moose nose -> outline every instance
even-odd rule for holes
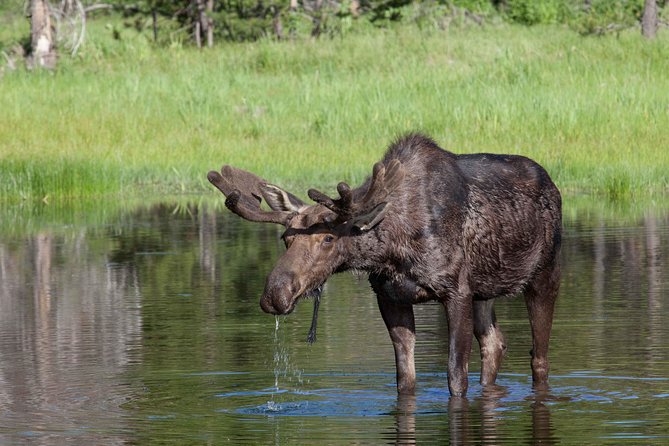
[[[279,271],[275,270],[268,276],[263,294],[260,303],[261,307],[265,312],[277,315],[282,315],[290,313],[294,307],[297,291],[299,286],[297,282],[295,274],[291,272]]]
[[[264,295],[260,301],[260,306],[264,312],[276,315],[284,315],[292,312],[294,305],[294,299],[289,298],[293,295],[287,290],[279,290],[282,291],[271,295]]]
[[[279,314],[272,304],[271,299],[265,296],[263,296],[260,301],[260,305],[263,311],[267,313],[276,315]]]

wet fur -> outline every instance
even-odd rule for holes
[[[373,231],[350,240],[351,258],[338,269],[359,269],[383,276],[401,289],[403,297],[415,295],[410,301],[414,303],[430,299],[437,299],[439,295],[457,290],[464,274],[474,299],[487,299],[520,293],[538,270],[553,265],[560,245],[561,223],[560,195],[543,168],[529,159],[520,156],[483,154],[456,156],[439,148],[432,140],[421,135],[410,135],[392,144],[383,161],[398,158],[408,173],[403,184],[388,201],[392,207],[387,216]],[[353,193],[363,194],[366,189],[364,184]]]
[[[467,371],[473,333],[480,344],[483,364],[481,383],[494,383],[507,344],[497,324],[492,299],[524,292],[530,319],[533,341],[531,365],[534,385],[545,385],[548,378],[548,346],[554,305],[560,282],[561,208],[560,193],[544,169],[532,160],[521,156],[488,154],[456,155],[442,149],[429,137],[411,133],[392,144],[382,160],[388,171],[401,165],[401,181],[392,183],[392,190],[383,191],[383,203],[366,203],[376,206],[365,224],[359,224],[366,216],[343,217],[320,203],[308,206],[274,186],[259,188],[275,213],[268,215],[231,208],[244,218],[285,224],[287,250],[268,277],[261,302],[263,310],[277,315],[292,312],[300,290],[320,286],[332,273],[350,270],[367,272],[395,350],[398,392],[413,393],[415,386],[414,350],[415,326],[412,305],[431,300],[440,301],[446,309],[449,325],[449,388],[452,395],[464,395],[467,390]],[[355,204],[368,195],[372,178],[351,191]],[[211,172],[210,180],[225,193],[227,185]],[[336,242],[326,244],[326,236],[331,236]],[[316,307],[312,326],[315,334]],[[312,198],[324,196],[316,191]],[[289,200],[290,206],[280,207]]]

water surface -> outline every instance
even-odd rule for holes
[[[283,249],[277,226],[246,223],[212,205],[160,204],[88,218],[52,208],[35,210],[35,216],[50,214],[46,224],[23,217],[15,228],[6,223],[17,215],[4,210],[4,235],[0,235],[0,444],[55,445],[248,444],[669,444],[669,213],[652,207],[634,214],[566,209],[563,254],[563,279],[551,346],[551,388],[546,392],[533,392],[529,371],[530,332],[522,298],[498,301],[496,311],[510,348],[496,387],[484,389],[477,384],[479,365],[477,346],[472,353],[470,387],[467,399],[449,399],[446,376],[448,339],[445,314],[438,304],[416,307],[418,388],[414,399],[396,396],[393,351],[366,277],[341,274],[328,281],[322,299],[317,342],[310,347],[305,341],[311,318],[311,304],[303,301],[292,316],[277,319],[261,312],[258,303],[266,275]]]

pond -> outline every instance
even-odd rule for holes
[[[468,398],[449,399],[447,383],[447,325],[443,308],[432,303],[417,307],[416,398],[397,398],[393,351],[366,277],[340,273],[327,282],[321,303],[317,343],[306,344],[312,309],[309,302],[302,302],[291,316],[278,318],[263,313],[258,304],[265,277],[283,250],[279,227],[243,222],[214,202],[186,203],[179,201],[104,211],[41,204],[27,210],[3,210],[0,243],[0,444],[52,445],[345,444],[655,444],[669,442],[669,212],[652,205],[631,211],[595,203],[565,207],[562,287],[556,311],[552,341],[550,390],[533,392],[529,364],[530,331],[522,298],[499,300],[495,310],[510,347],[495,388],[482,388],[478,383],[478,346],[472,353]]]

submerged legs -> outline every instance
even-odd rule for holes
[[[472,330],[473,326],[472,307],[472,302],[471,297],[467,296],[463,298],[450,298],[446,299],[445,305],[447,313],[449,337],[448,372],[448,383],[451,396],[457,397],[461,397],[465,396],[468,386],[468,366],[472,343]]]
[[[449,333],[448,383],[451,396],[465,396],[468,386],[468,365],[473,333],[480,346],[482,365],[480,383],[485,386],[494,384],[507,347],[504,336],[497,324],[494,308],[494,299],[475,301],[465,293],[460,294],[466,297],[450,296],[442,301],[447,311]],[[415,335],[414,313],[410,298],[399,294],[389,283],[378,276],[370,276],[370,281],[377,295],[377,302],[394,347],[397,377],[397,389],[399,393],[414,393],[416,378],[414,361]],[[555,301],[557,297],[560,283],[560,272],[559,261],[551,266],[539,272],[525,290],[525,300],[529,315],[533,341],[531,366],[534,386],[541,388],[547,384],[549,368],[548,351]]]
[[[550,335],[552,326],[554,305],[558,294],[560,282],[560,263],[556,261],[552,268],[541,271],[527,289],[525,293],[526,306],[528,310],[533,340],[533,345],[531,353],[532,358],[531,363],[533,382],[534,387],[543,387],[547,385],[549,369],[548,352]]]
[[[397,387],[398,393],[414,393],[416,378],[414,360],[415,334],[414,314],[412,305],[400,305],[383,298],[380,294],[377,299],[379,307],[394,347],[395,355],[397,379]]]
[[[399,394],[414,393],[416,380],[414,359],[415,337],[415,327],[413,307],[410,302],[405,303],[388,282],[383,277],[370,275],[370,282],[377,295],[377,300],[379,308],[393,344],[395,355],[397,383],[397,390]]]
[[[501,331],[497,325],[494,309],[494,299],[483,301],[474,301],[473,305],[474,323],[474,334],[480,346],[482,365],[480,381],[483,386],[494,384],[504,355],[506,351],[506,346],[504,337]]]

